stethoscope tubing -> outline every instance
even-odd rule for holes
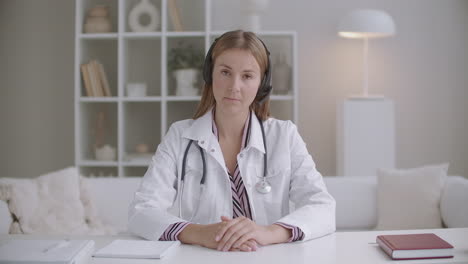
[[[267,186],[268,190],[267,191],[256,188],[258,192],[264,194],[270,192],[271,188],[270,184],[266,181],[267,175],[267,153],[266,138],[263,123],[257,116],[261,128],[262,136],[263,143],[265,152],[264,155],[264,162],[263,174],[261,182],[257,183],[257,185],[262,184],[259,186]],[[189,150],[194,141],[191,138],[185,150],[182,163],[181,180],[180,189],[179,196],[180,194],[179,201],[179,217],[182,218],[182,205],[184,185],[185,180],[186,168],[186,162]],[[206,162],[204,153],[202,147],[198,146],[201,155],[203,171],[202,172],[202,177],[200,181],[200,194],[197,201],[196,206],[196,210],[193,212],[197,212],[200,204],[200,200],[201,194],[203,190],[206,179]],[[190,221],[193,219],[194,215],[193,213],[192,216],[189,220]]]

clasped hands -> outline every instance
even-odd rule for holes
[[[284,242],[288,241],[291,235],[291,231],[279,225],[273,224],[274,225],[265,226],[259,225],[248,218],[244,217],[240,217],[233,219],[223,216],[222,215],[220,223],[198,226],[197,237],[195,244],[199,244],[208,248],[216,249],[222,251],[256,251],[259,245],[265,245]]]
[[[267,232],[266,227],[258,225],[248,218],[241,216],[233,219],[223,216],[222,215],[220,223],[215,224],[216,226],[213,231],[215,231],[214,241],[216,245],[216,249],[222,251],[255,251],[258,249],[258,245],[265,245],[266,242],[264,238]]]

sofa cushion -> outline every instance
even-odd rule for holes
[[[358,177],[328,176],[324,177],[324,181],[330,194],[336,199],[336,226],[338,230],[362,230],[374,228],[377,222],[376,185],[376,177],[366,177],[368,176]]]
[[[408,229],[431,228],[442,228],[442,220],[440,210],[440,199],[443,185],[447,176],[448,164],[428,166],[418,168],[402,170],[378,169],[377,173],[378,181],[377,187],[378,219],[377,229],[383,230],[388,229]]]
[[[79,175],[77,169],[73,167],[45,174],[33,179],[24,179],[4,178],[0,179],[0,199],[4,201],[8,204],[9,212],[13,219],[9,229],[9,233],[19,234],[110,234],[109,230],[101,225],[97,215],[93,209],[92,201],[86,195],[86,188],[82,193],[83,185],[83,180]]]
[[[441,212],[443,221],[446,227],[453,228],[457,228],[468,227],[468,180],[464,178],[459,176],[449,177],[447,180],[442,193],[441,202]]]
[[[0,200],[0,235],[3,234],[7,234],[9,233],[9,229],[12,222],[12,218],[10,213],[8,207],[7,203],[2,200]]]

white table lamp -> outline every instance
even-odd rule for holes
[[[351,11],[341,21],[338,28],[338,34],[343,37],[348,38],[360,38],[364,39],[364,49],[363,72],[363,94],[357,97],[361,98],[381,98],[384,96],[369,95],[368,88],[368,39],[373,38],[377,38],[393,36],[395,33],[395,25],[391,16],[384,11],[367,9],[359,9]]]

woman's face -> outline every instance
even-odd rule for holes
[[[254,56],[248,51],[240,49],[229,49],[220,54],[215,60],[213,71],[213,92],[216,102],[217,110],[234,114],[239,113],[247,112],[251,104],[254,100],[261,81],[262,75],[260,71],[260,67]]]

